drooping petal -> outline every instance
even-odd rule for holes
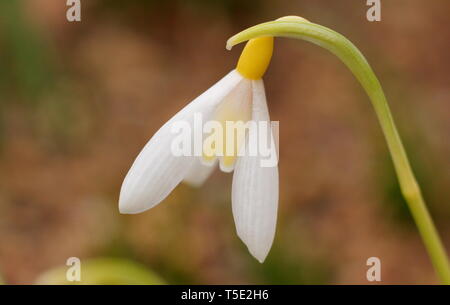
[[[210,164],[206,164],[202,162],[201,157],[196,157],[191,167],[186,174],[183,180],[183,181],[192,186],[197,187],[202,185],[208,178],[214,170],[216,167],[217,159],[212,162],[214,163]]]
[[[119,209],[121,213],[128,213],[130,214],[142,212],[154,206],[163,200],[182,180],[190,168],[192,163],[195,159],[194,157],[174,155],[171,149],[172,142],[177,135],[172,132],[173,124],[177,122],[186,122],[191,126],[193,126],[194,115],[200,114],[204,117],[209,117],[215,110],[217,106],[226,95],[242,80],[242,76],[234,70],[233,70],[209,89],[190,103],[180,111],[158,130],[145,146],[137,157],[125,178],[121,188],[119,202]]]
[[[258,148],[255,154],[251,154],[258,144],[253,140],[259,135],[257,133],[267,131],[271,145],[274,145],[274,139],[270,125],[270,120],[267,107],[263,83],[262,80],[252,81],[253,93],[253,99],[252,120],[259,124],[257,125],[251,125],[246,141],[245,150],[245,154],[239,156],[235,168],[232,187],[232,207],[234,219],[238,235],[247,246],[251,254],[262,263],[265,259],[271,247],[275,235],[278,203],[278,159],[275,152],[275,162],[263,162],[267,157]],[[261,128],[260,122],[267,122],[267,129]]]

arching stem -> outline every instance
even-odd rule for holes
[[[435,269],[443,284],[450,284],[450,266],[446,252],[422,196],[421,192],[410,165],[404,148],[391,114],[388,104],[381,86],[372,69],[363,55],[351,42],[342,35],[326,27],[309,22],[303,19],[288,18],[280,20],[260,24],[247,29],[230,38],[227,43],[227,49],[241,42],[263,36],[285,37],[306,40],[322,47],[330,51],[342,60],[358,80],[369,96],[385,136],[399,182],[402,193],[405,198],[432,262]]]

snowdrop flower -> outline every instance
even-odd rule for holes
[[[251,140],[256,138],[260,126],[267,126],[268,142],[274,143],[262,77],[268,66],[273,52],[273,37],[266,36],[250,40],[245,47],[238,62],[237,67],[209,89],[187,105],[158,130],[145,146],[137,157],[125,178],[120,191],[119,208],[121,213],[131,214],[143,212],[158,204],[182,181],[195,185],[201,185],[207,178],[218,162],[223,172],[230,172],[234,170],[232,188],[232,210],[238,236],[247,246],[251,254],[260,262],[264,261],[271,247],[275,234],[278,200],[278,175],[277,158],[275,153],[276,163],[265,167],[263,163],[265,156],[257,151],[255,155],[250,153],[256,144]],[[176,156],[173,152],[173,147],[177,134],[173,132],[174,123],[182,121],[194,126],[195,115],[200,115],[205,120],[220,122],[248,122],[267,123],[259,125],[249,125],[248,132],[232,140],[236,145],[229,154],[225,147],[229,146],[230,133],[225,133],[224,146],[215,145],[203,146],[202,156]]]

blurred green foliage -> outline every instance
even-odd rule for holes
[[[55,79],[53,62],[50,58],[50,48],[39,33],[27,22],[23,15],[22,4],[22,0],[14,1],[0,1],[0,17],[2,36],[2,53],[5,59],[0,62],[0,79],[4,80],[3,87],[7,94],[17,93],[24,101],[35,104],[46,89],[50,89]]]
[[[43,285],[65,285],[69,284],[80,285],[155,285],[165,284],[163,280],[153,272],[147,268],[139,264],[129,260],[110,258],[97,258],[84,261],[81,261],[81,270],[80,274],[81,281],[77,281],[69,282],[66,277],[66,273],[70,267],[66,266],[59,267],[48,271],[41,275],[36,282],[36,284]]]
[[[76,107],[79,103],[73,99],[73,90],[70,84],[69,77],[58,64],[58,57],[51,43],[45,39],[38,27],[33,26],[25,16],[23,7],[25,3],[23,0],[0,1],[0,26],[2,54],[4,58],[0,62],[0,119],[0,146],[4,137],[5,114],[10,107],[23,107],[26,111],[28,125],[32,131],[41,141],[44,146],[56,152],[66,152],[73,148],[72,142],[79,136],[80,126]]]
[[[331,266],[329,266],[327,262],[316,258],[316,259],[299,256],[294,259],[286,259],[286,254],[279,250],[283,249],[285,248],[274,247],[267,261],[262,265],[258,263],[253,264],[253,273],[258,275],[259,284],[295,284],[302,285],[306,284],[313,285],[318,285],[330,283],[332,278]]]

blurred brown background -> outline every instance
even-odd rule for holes
[[[450,250],[450,86],[450,19],[450,3],[445,0],[416,0],[382,1],[382,22],[367,22],[365,1],[288,0],[274,1],[205,0],[171,1],[143,0],[82,0],[82,22],[69,23],[66,19],[66,0],[11,0],[0,2],[0,273],[5,282],[13,284],[33,283],[41,272],[65,264],[67,258],[122,257],[141,263],[171,284],[366,284],[366,259],[372,256],[380,257],[382,265],[382,284],[438,283],[427,255],[399,191],[386,145],[368,99],[349,71],[331,53],[305,42],[277,38],[274,56],[265,80],[271,118],[280,121],[280,203],[276,240],[266,262],[262,265],[252,258],[236,235],[231,212],[231,175],[218,172],[199,190],[181,184],[160,206],[139,215],[120,216],[117,206],[120,185],[134,158],[153,133],[177,111],[233,68],[242,46],[226,52],[224,43],[230,36],[249,26],[286,15],[298,15],[341,32],[357,45],[368,59],[382,83],[424,194],[446,245]]]

